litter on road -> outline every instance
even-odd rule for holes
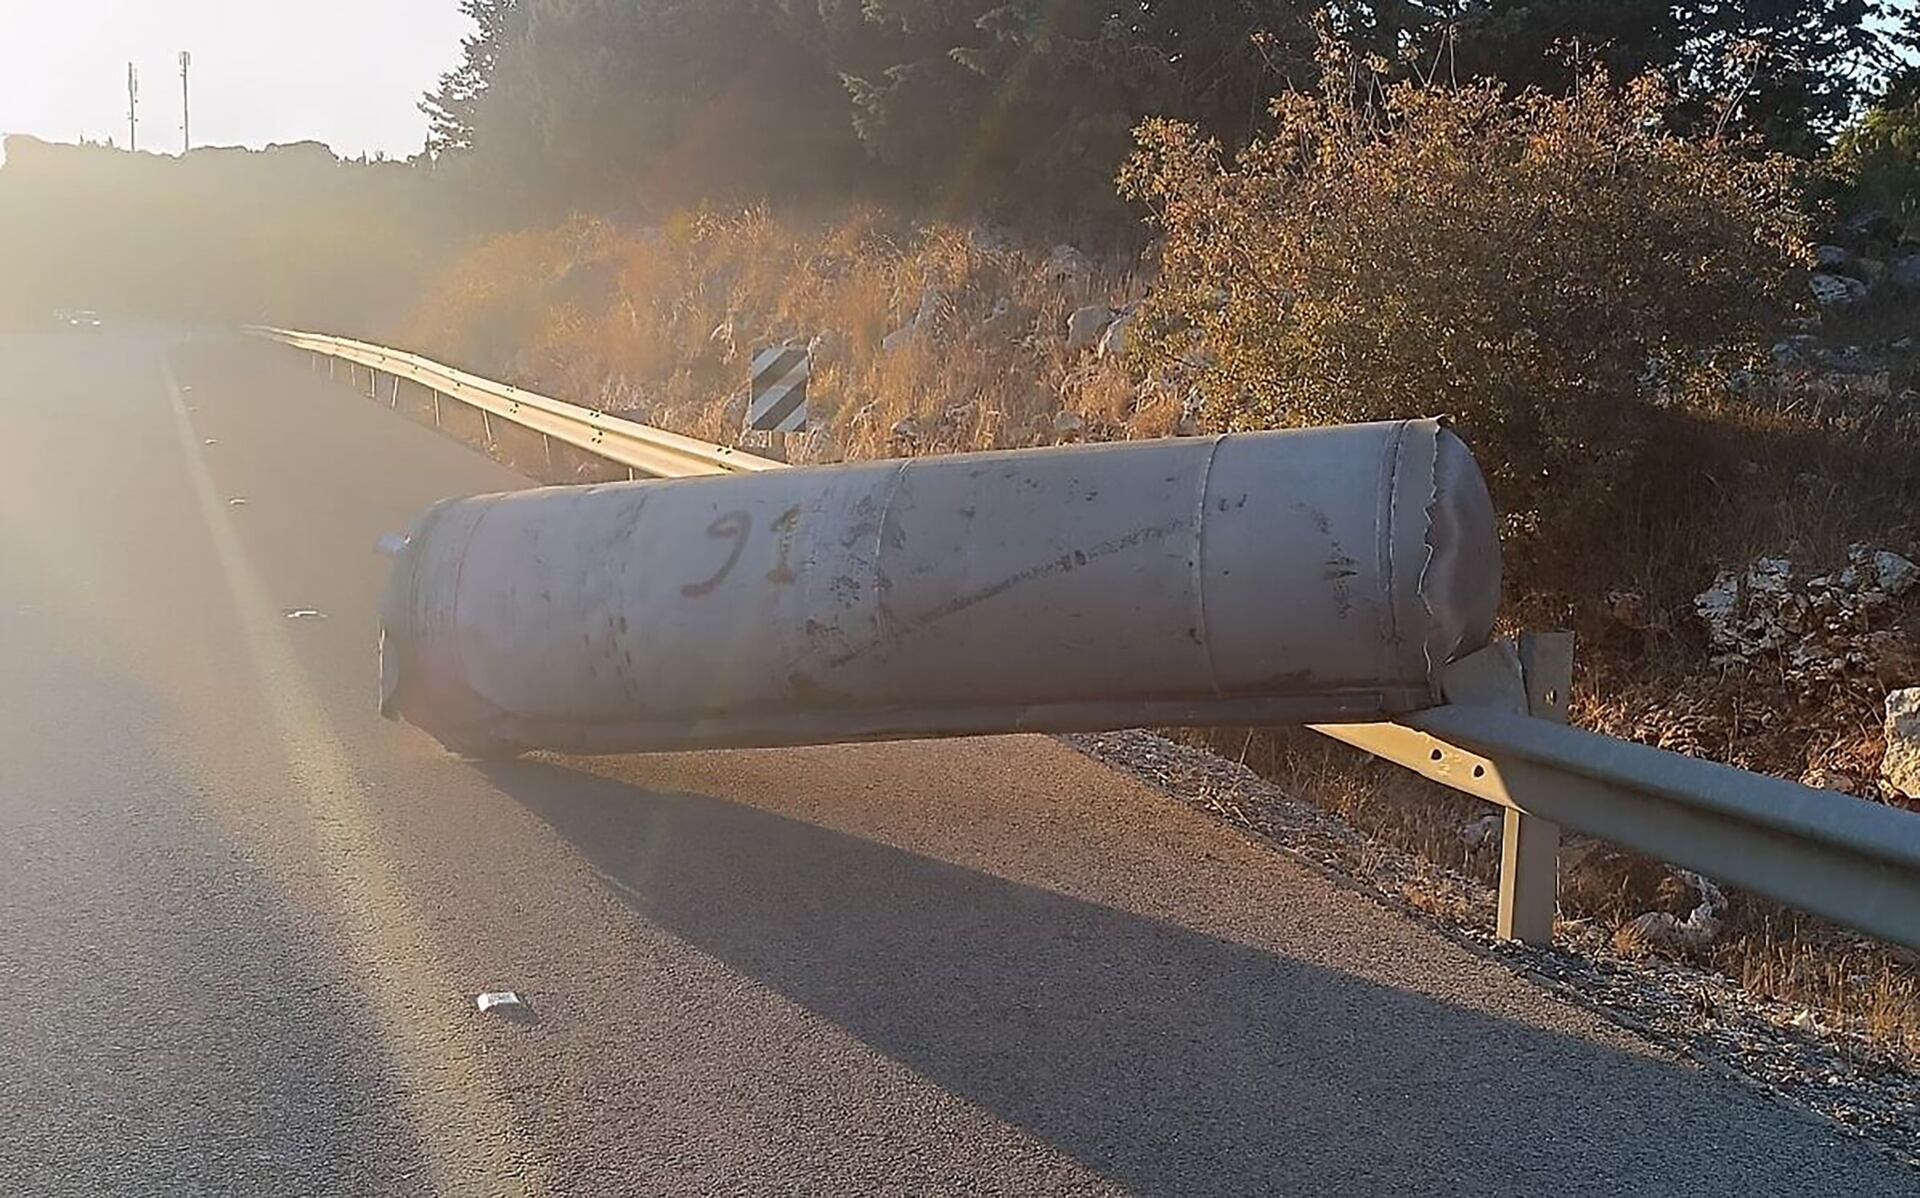
[[[477,1009],[482,1013],[497,1013],[504,1015],[523,1016],[530,1013],[530,1009],[517,993],[510,991],[480,993],[475,1000]]]

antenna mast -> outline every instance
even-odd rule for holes
[[[179,54],[179,61],[181,77],[183,153],[190,152],[192,144],[190,118],[189,69],[191,65],[191,55],[189,51],[182,50]]]

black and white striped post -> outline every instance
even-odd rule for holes
[[[771,451],[771,456],[785,461],[784,435],[804,430],[808,421],[807,392],[811,369],[811,355],[805,347],[770,347],[757,352],[752,360],[750,392],[744,446]]]

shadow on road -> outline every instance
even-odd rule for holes
[[[1675,1191],[1697,1183],[1716,1193],[1794,1191],[1790,1175],[1817,1168],[1825,1136],[1791,1119],[1767,1119],[1773,1131],[1738,1127],[1723,1087],[1665,1063],[1512,1021],[711,797],[650,791],[539,760],[487,765],[486,776],[577,846],[645,918],[847,1031],[944,1088],[1044,1140],[1111,1179],[1144,1192],[1569,1192]],[[1710,1124],[1716,1151],[1706,1153],[1673,1128]]]

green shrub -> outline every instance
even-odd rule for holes
[[[1136,131],[1140,149],[1121,175],[1122,191],[1148,205],[1166,237],[1164,278],[1142,332],[1143,364],[1163,385],[1190,386],[1209,424],[1236,429],[1450,414],[1474,448],[1516,530],[1537,529],[1535,544],[1572,543],[1620,508],[1637,481],[1656,408],[1765,343],[1770,324],[1804,281],[1805,240],[1794,171],[1785,161],[1662,131],[1666,92],[1651,78],[1618,88],[1595,76],[1567,97],[1508,93],[1496,83],[1373,85],[1371,72],[1334,58],[1319,96],[1291,95],[1274,103],[1275,131],[1227,163],[1218,145],[1183,124],[1149,120]]]
[[[1846,207],[1855,210],[1877,208],[1910,213],[1920,199],[1920,100],[1906,105],[1874,107],[1837,139],[1832,156],[1832,164],[1846,191]]]

